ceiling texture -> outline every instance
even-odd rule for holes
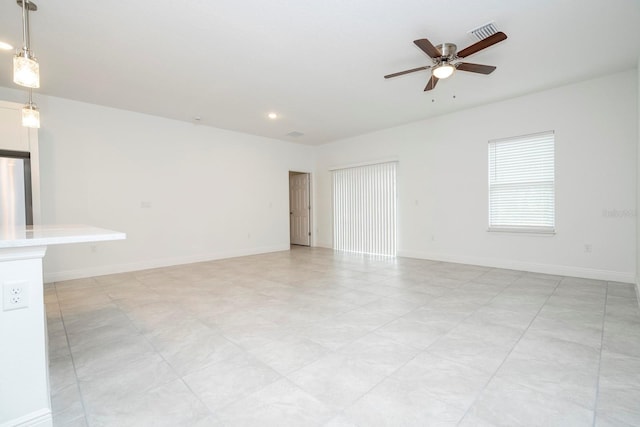
[[[34,94],[36,103],[39,93],[190,122],[199,115],[199,124],[305,144],[321,144],[438,115],[636,67],[640,53],[640,0],[396,0],[324,0],[316,2],[295,0],[162,0],[148,1],[34,0],[40,10],[31,14],[32,48],[41,63],[41,88]],[[466,59],[470,62],[498,66],[490,76],[459,71],[429,92],[423,92],[430,71],[422,71],[386,80],[383,75],[431,64],[429,59],[412,41],[426,37],[435,45],[448,41],[463,48],[477,41],[468,31],[492,21],[509,38]],[[21,46],[21,10],[14,0],[0,0],[0,40]],[[12,51],[0,51],[0,86],[17,87],[11,82]],[[267,113],[277,111],[280,119],[268,120]],[[304,135],[293,137],[286,134],[296,131]]]

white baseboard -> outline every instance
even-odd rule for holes
[[[51,410],[47,408],[42,408],[42,409],[35,411],[23,416],[1,423],[0,427],[50,427],[53,425],[52,416]]]
[[[427,253],[412,251],[399,251],[398,256],[431,260],[484,266],[498,268],[518,270],[547,274],[594,279],[598,280],[613,281],[628,283],[635,283],[636,279],[633,273],[568,266],[549,264],[535,263],[523,261],[480,257],[448,255],[444,254]]]
[[[548,274],[632,283],[636,283],[636,293],[640,299],[640,277],[636,278],[634,274],[630,273],[548,264],[534,263],[522,261],[477,257],[459,256],[411,251],[399,251],[397,256],[476,265],[498,268],[520,270]],[[45,272],[43,282],[47,283],[105,275],[200,262],[289,250],[290,244],[283,244],[273,246],[245,249],[184,257],[168,258],[113,265],[90,267],[82,269],[53,272]],[[314,246],[332,249],[332,245],[322,242],[318,242]]]
[[[287,251],[291,248],[289,244],[271,246],[228,251],[210,254],[205,254],[183,257],[167,258],[151,260],[122,264],[100,266],[90,267],[82,269],[44,273],[44,282],[49,283],[91,277],[135,271],[164,267],[223,259],[281,251]]]
[[[331,243],[321,242],[319,242],[317,243],[312,246],[317,247],[318,247],[330,249],[333,249],[333,244]]]

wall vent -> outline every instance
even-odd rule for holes
[[[293,131],[288,133],[285,135],[292,137],[299,137],[305,135],[302,133],[297,131]]]
[[[471,30],[468,33],[474,36],[479,40],[482,40],[498,32],[497,28],[494,22],[491,22]]]

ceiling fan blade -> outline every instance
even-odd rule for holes
[[[430,57],[433,58],[437,58],[441,56],[442,56],[441,52],[434,46],[432,44],[429,40],[425,38],[426,39],[419,39],[414,41],[414,43]]]
[[[465,71],[483,74],[487,75],[493,72],[498,67],[485,65],[469,63],[462,62],[456,65],[457,70]]]
[[[391,78],[410,73],[418,71],[426,70],[430,68],[430,66],[422,66],[424,67],[420,67],[395,73],[387,75],[384,76],[385,79]]]
[[[460,58],[464,58],[477,52],[493,45],[506,39],[507,37],[505,33],[502,32],[498,32],[458,52],[457,56]]]
[[[439,79],[436,77],[432,75],[429,80],[429,81],[424,90],[424,91],[428,91],[434,89]]]

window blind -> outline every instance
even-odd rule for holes
[[[550,233],[555,232],[554,131],[499,140],[489,141],[489,231],[521,231]]]
[[[332,170],[333,228],[333,243],[334,249],[343,251],[391,256],[396,256],[396,161],[364,166]]]

